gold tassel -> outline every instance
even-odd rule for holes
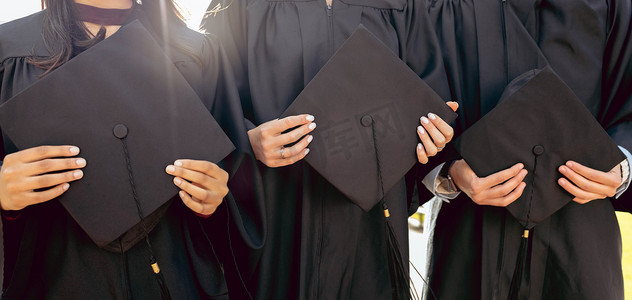
[[[157,262],[156,262],[152,264],[151,265],[151,266],[155,274],[159,274],[160,272],[160,268]]]

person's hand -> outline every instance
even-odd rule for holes
[[[573,201],[582,204],[598,199],[602,199],[614,196],[618,188],[622,182],[620,165],[618,165],[608,172],[604,172],[587,167],[573,161],[569,161],[564,165],[560,166],[558,169],[565,177],[558,179],[558,184],[575,197]]]
[[[420,163],[425,164],[429,161],[429,157],[434,156],[442,150],[448,142],[450,142],[454,134],[453,128],[438,116],[430,112],[427,117],[423,115],[420,119],[420,124],[422,125],[417,127],[417,133],[422,143],[418,143],[416,151],[418,160]],[[458,108],[458,103],[450,101],[446,103],[455,112]]]
[[[0,202],[2,210],[20,210],[28,206],[48,201],[60,196],[69,189],[71,181],[75,181],[83,177],[82,168],[86,166],[86,159],[76,157],[80,151],[78,147],[72,146],[40,146],[16,152],[5,156],[0,173]]]
[[[227,184],[229,176],[228,173],[212,162],[198,160],[178,159],[173,164],[166,167],[166,172],[171,175],[175,176],[173,181],[176,186],[181,189],[179,195],[185,205],[195,212],[202,215],[211,215],[222,202],[229,190]]]
[[[276,119],[265,123],[253,129],[248,131],[248,136],[256,158],[269,167],[278,167],[290,165],[302,159],[309,153],[308,144],[312,141],[313,137],[307,134],[315,129],[314,116],[304,114],[302,115],[291,116],[281,119]],[[299,141],[291,147],[285,147],[285,145]],[[288,132],[284,133],[287,129],[295,128]]]
[[[470,197],[472,201],[480,205],[487,205],[504,207],[510,204],[521,196],[527,184],[523,182],[527,172],[521,162],[507,169],[495,173],[483,178],[478,177],[467,163],[462,159],[455,162],[450,168],[449,172],[453,179],[456,186]]]

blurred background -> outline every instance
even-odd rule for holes
[[[441,203],[433,200],[427,203],[418,210],[409,220],[410,234],[410,243],[411,279],[414,286],[420,295],[426,286],[424,279],[427,275],[426,270],[428,247],[428,241],[432,238],[433,215],[440,209]],[[617,213],[621,229],[623,244],[623,268],[625,283],[625,299],[632,300],[632,215],[627,213]],[[22,0],[18,1],[6,0],[0,0],[0,24],[29,15],[42,9],[40,1],[34,0]],[[192,29],[197,30],[206,9],[210,1],[204,0],[176,0],[182,9],[188,19],[187,24]]]

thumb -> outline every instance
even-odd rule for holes
[[[451,101],[446,102],[446,104],[454,111],[456,111],[458,109],[459,105],[457,102]]]

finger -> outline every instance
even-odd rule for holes
[[[500,207],[505,207],[512,203],[520,197],[524,191],[526,184],[527,183],[521,182],[512,192],[505,196],[500,198],[491,199],[486,205],[488,205]]]
[[[429,159],[421,143],[419,143],[416,148],[416,150],[418,161],[419,163],[426,164],[429,160]]]
[[[25,197],[26,201],[24,207],[41,203],[54,199],[60,196],[64,193],[69,189],[70,185],[69,183],[63,183],[61,184],[46,190],[36,192],[32,192],[28,193]]]
[[[172,169],[168,166],[166,170],[168,174],[181,177],[185,176],[184,170],[195,171],[219,180],[222,181],[228,181],[228,173],[216,164],[205,160],[179,159],[174,162],[173,166],[177,168]],[[195,178],[191,178],[185,177],[187,180],[197,182]],[[193,176],[193,174],[186,172],[187,176]],[[170,171],[174,171],[179,173],[170,173]]]
[[[460,105],[456,102],[452,101],[449,101],[445,103],[452,109],[452,110],[456,112],[459,106]]]
[[[309,135],[310,136],[305,136],[300,142],[290,147],[285,147],[284,150],[284,158],[282,159],[287,159],[301,154],[311,142],[313,140],[313,136]]]
[[[426,128],[426,133],[431,137],[435,146],[439,148],[443,148],[447,142],[445,137],[443,135],[436,127],[426,116],[420,118],[421,123],[424,128],[425,130]]]
[[[210,204],[219,205],[224,197],[228,193],[228,189],[226,185],[221,183],[215,179],[213,183],[210,183],[211,187],[205,188],[202,187],[189,182],[179,177],[174,177],[173,183],[177,186],[182,190],[187,193],[191,196],[198,199],[202,202]]]
[[[69,171],[60,173],[48,174],[37,176],[29,177],[25,178],[21,186],[21,190],[25,191],[41,189],[50,187],[60,185],[64,183],[75,181],[81,179],[84,175],[83,170],[73,170]]]
[[[277,141],[279,146],[280,145],[285,145],[296,142],[298,140],[302,137],[303,137],[312,131],[316,128],[316,123],[311,123],[305,124],[289,132],[280,135]]]
[[[571,200],[573,201],[580,204],[585,204],[591,201],[596,200],[598,199],[583,199],[576,197]]]
[[[453,128],[441,118],[438,116],[432,113],[428,114],[428,118],[435,126],[438,129],[445,139],[445,143],[448,143],[453,138],[454,132]]]
[[[288,157],[285,159],[281,159],[274,162],[274,166],[277,167],[291,165],[305,158],[308,153],[309,155],[310,149],[306,148],[298,154],[290,157]]]
[[[519,163],[507,169],[497,172],[481,179],[481,189],[487,189],[500,184],[504,182],[517,175],[524,167],[523,163]]]
[[[620,176],[616,176],[616,174],[609,172],[604,172],[587,167],[579,163],[572,161],[568,161],[565,166],[589,180],[603,184],[616,187],[620,184],[621,180]]]
[[[576,172],[571,169],[565,165],[558,167],[559,171],[571,182],[576,186],[582,190],[600,195],[613,197],[616,192],[616,188],[614,185],[610,186],[600,183],[592,181],[588,179]]]
[[[521,169],[518,174],[507,181],[500,185],[495,186],[490,189],[483,192],[483,197],[492,198],[501,198],[509,194],[513,191],[522,183],[528,172],[524,169]]]
[[[558,183],[561,187],[572,195],[576,197],[573,201],[580,203],[586,203],[592,200],[605,198],[605,196],[600,195],[586,191],[585,191],[574,185],[571,182],[564,178],[558,179]]]
[[[418,126],[417,131],[419,137],[424,148],[426,155],[429,157],[436,155],[439,151],[437,147],[433,141],[431,139],[427,132],[422,126]]]
[[[22,162],[32,162],[41,160],[49,158],[60,157],[70,157],[78,155],[80,151],[79,147],[73,146],[38,146],[13,153],[6,156],[10,160],[14,160]]]
[[[28,176],[38,175],[47,173],[73,169],[82,168],[86,166],[86,160],[82,158],[69,158],[67,159],[46,159],[30,163],[25,164],[19,167],[18,171],[19,170],[24,174]]]
[[[171,175],[184,179],[187,181],[199,186],[203,188],[213,188],[216,183],[214,182],[221,180],[210,176],[206,174],[201,172],[188,169],[181,167],[177,167],[173,165],[166,166],[166,172]]]
[[[199,214],[206,215],[210,215],[214,213],[218,205],[215,205],[201,202],[194,199],[188,194],[183,191],[179,191],[179,195],[184,204],[188,207],[193,211]]]
[[[272,128],[280,133],[288,129],[313,122],[315,118],[311,115],[305,114],[301,114],[303,115],[298,115],[286,117],[282,119],[276,120],[271,123]]]

